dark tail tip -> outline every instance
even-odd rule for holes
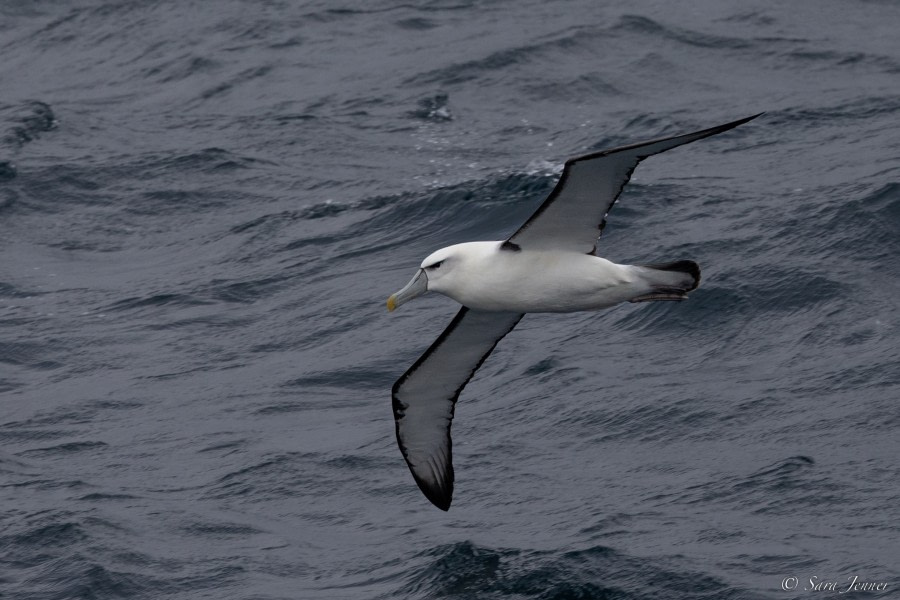
[[[693,286],[683,291],[689,292],[695,289],[700,285],[701,273],[699,265],[695,262],[690,260],[680,260],[669,263],[663,263],[640,265],[644,267],[662,271],[669,271],[685,273],[691,275],[694,281]]]

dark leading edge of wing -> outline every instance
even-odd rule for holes
[[[506,248],[523,248],[527,250],[564,250],[591,253],[595,250],[597,240],[605,224],[606,217],[639,162],[645,158],[731,129],[758,117],[761,113],[756,115],[697,132],[615,148],[568,160],[559,181],[549,196],[537,210],[507,241]]]
[[[450,429],[457,398],[471,377],[501,339],[514,328],[523,315],[518,313],[488,312],[473,310],[463,307],[440,336],[406,373],[397,380],[392,388],[393,408],[399,447],[420,489],[431,502],[443,510],[448,510],[452,499],[454,477]]]

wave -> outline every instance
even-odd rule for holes
[[[715,503],[730,504],[757,514],[789,514],[802,509],[808,514],[827,513],[831,506],[847,503],[847,495],[852,493],[846,483],[835,481],[827,469],[818,468],[814,459],[804,455],[796,455],[780,460],[749,474],[728,476],[723,479],[686,487],[677,493],[658,495],[657,500],[668,502],[708,505]]]
[[[418,567],[398,591],[402,598],[454,598],[477,599],[526,598],[564,600],[591,598],[615,598],[620,600],[655,598],[704,599],[711,598],[747,600],[756,596],[742,589],[724,583],[712,575],[664,566],[651,558],[634,557],[604,546],[595,546],[584,549],[559,552],[488,548],[467,541],[439,546],[426,552],[423,566]]]
[[[25,145],[37,139],[43,134],[57,128],[58,122],[49,104],[35,99],[18,104],[0,104],[0,182],[11,180],[16,176],[17,172],[13,159]]]

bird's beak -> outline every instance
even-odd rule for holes
[[[387,308],[391,312],[401,305],[427,292],[427,287],[428,281],[426,273],[423,269],[419,270],[410,282],[398,292],[390,296],[387,301]]]

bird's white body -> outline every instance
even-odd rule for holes
[[[618,264],[593,255],[564,251],[501,250],[501,240],[458,244],[438,250],[423,261],[423,269],[436,262],[443,263],[440,268],[427,271],[429,291],[441,293],[475,310],[518,312],[569,312],[604,309],[650,292],[652,288],[642,275],[643,268]]]

